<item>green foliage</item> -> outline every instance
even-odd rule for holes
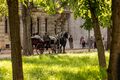
[[[86,12],[85,17],[84,16],[85,21],[83,25],[81,27],[87,30],[91,30],[93,28],[92,21],[92,20],[88,14],[90,13],[88,12]]]
[[[10,65],[11,67],[10,61],[3,60],[1,64],[0,65],[0,80],[10,80],[12,78],[9,76],[13,75],[11,73],[11,69]],[[7,65],[7,66],[6,67],[6,65]]]
[[[4,80],[4,77],[7,73],[7,69],[3,68],[5,67],[0,67],[0,80]]]
[[[111,8],[111,0],[105,0],[104,3],[103,7],[105,8],[101,10],[102,14],[102,16],[99,16],[99,19],[101,26],[105,27],[107,27],[105,26],[110,27],[111,23],[112,25],[111,21],[111,17],[112,13]]]
[[[7,7],[6,0],[0,0],[0,16],[7,15]]]
[[[85,21],[84,25],[81,26],[88,30],[91,29],[93,24],[91,20],[90,6],[91,6],[96,16],[98,17],[100,25],[104,27],[106,27],[107,25],[107,27],[111,25],[111,0],[61,0],[67,2],[67,6],[68,4],[72,10],[74,14],[75,18],[80,17],[82,17]],[[89,27],[91,28],[88,28]]]
[[[78,54],[73,53],[75,54],[68,54],[48,55],[33,56],[27,57],[23,57],[23,61],[24,75],[25,80],[102,80],[106,74],[105,69],[102,69],[100,73],[99,68],[99,66],[97,57],[97,53],[84,53]],[[0,61],[2,67],[0,67],[0,74],[7,74],[7,75],[3,75],[4,79],[3,80],[12,80],[11,77],[11,65],[9,60],[4,60]],[[108,59],[108,54],[107,56],[107,61]],[[7,78],[5,77],[7,76]],[[3,79],[0,79],[1,80]]]
[[[65,4],[61,5],[59,0],[55,1],[57,0],[33,0],[33,2],[38,8],[42,8],[44,10],[49,14],[51,14],[62,13],[64,10],[62,6]]]

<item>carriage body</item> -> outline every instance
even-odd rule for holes
[[[40,51],[40,54],[42,54],[44,51],[45,44],[44,41],[38,38],[31,38],[33,50],[36,49],[36,52],[39,54]],[[37,50],[39,50],[39,52],[38,51]]]

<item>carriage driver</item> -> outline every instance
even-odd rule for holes
[[[46,51],[47,50],[49,50],[50,46],[50,41],[51,43],[49,35],[45,32],[45,35],[43,37],[45,44]]]

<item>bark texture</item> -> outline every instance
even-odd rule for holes
[[[107,45],[106,50],[110,50],[111,38],[112,40],[111,35],[111,31],[112,33],[111,28],[112,27],[108,27],[107,30]]]
[[[106,65],[105,54],[105,52],[102,39],[100,28],[98,18],[95,13],[95,9],[92,5],[91,1],[89,0],[87,1],[89,1],[90,13],[91,11],[91,16],[93,23],[94,34],[97,47],[98,54],[98,58],[100,67],[104,67],[105,69]]]
[[[32,55],[33,53],[32,48],[31,35],[31,19],[29,7],[28,8],[24,5],[22,5],[22,13],[23,27],[23,54],[26,55]],[[28,3],[27,1],[26,4]]]
[[[120,80],[120,8],[119,10],[120,6],[120,0],[112,0],[112,23],[113,21],[112,26],[112,40],[110,50],[110,57],[108,69],[108,80]]]
[[[22,60],[21,50],[20,35],[20,21],[19,17],[18,13],[19,15],[18,10],[18,0],[7,0],[8,7],[9,21],[10,31],[11,45],[11,54],[12,62],[12,66],[13,80],[23,80],[23,75]]]

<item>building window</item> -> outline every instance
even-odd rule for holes
[[[39,28],[40,24],[39,26],[40,19],[38,18],[37,18],[37,32],[39,35]]]
[[[33,24],[32,17],[30,18],[31,22],[30,28],[31,32],[31,37],[33,34],[33,30],[32,30],[33,28]]]
[[[6,44],[6,48],[10,48],[10,44]]]
[[[49,19],[45,18],[45,32],[47,32],[47,20]]]
[[[8,33],[8,21],[6,16],[5,19],[5,33]]]

